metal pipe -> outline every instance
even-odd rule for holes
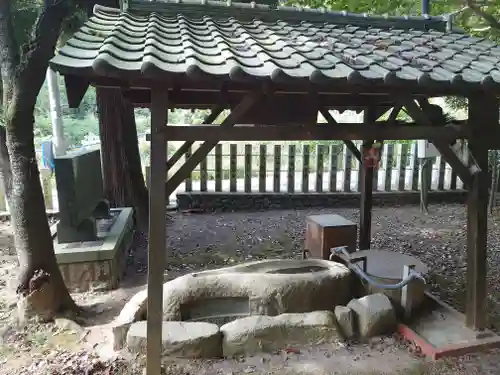
[[[357,265],[351,263],[349,259],[346,259],[348,268],[355,272],[359,276],[367,282],[377,288],[393,290],[400,289],[407,285],[410,281],[414,280],[418,280],[423,281],[425,284],[426,282],[425,278],[419,273],[415,271],[411,270],[408,277],[403,278],[403,280],[398,283],[394,284],[384,284],[377,281],[372,278],[367,274]],[[341,247],[336,247],[331,249],[331,253],[329,259],[330,260],[339,253],[341,253],[345,255],[349,258],[351,254],[347,251],[347,247],[343,246]]]
[[[422,0],[421,5],[421,11],[422,15],[429,15],[430,13],[430,0]]]

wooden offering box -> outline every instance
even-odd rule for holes
[[[305,248],[309,253],[309,257],[328,260],[330,255],[330,249],[334,247],[343,246],[347,246],[350,253],[356,252],[357,229],[357,225],[341,216],[334,214],[329,214],[325,215],[312,215],[307,217],[306,222],[306,231]]]

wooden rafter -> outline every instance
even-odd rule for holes
[[[193,141],[200,140],[205,141],[192,155],[178,171],[167,180],[165,188],[168,196],[184,181],[193,170],[222,139],[220,137],[223,133],[232,130],[239,117],[243,116],[246,112],[253,108],[264,96],[264,90],[260,89],[249,93],[228,116],[220,125],[214,126],[208,126],[220,130],[215,138],[206,137],[203,131],[207,126],[200,126],[193,125],[185,127],[179,126],[167,126],[165,129],[168,135],[169,140],[174,140],[176,131],[175,128],[191,128],[196,130],[197,132],[202,131],[202,133],[190,138],[178,138],[177,140]]]
[[[346,146],[353,154],[360,163],[361,161],[361,153],[351,140],[344,140],[344,143]],[[338,125],[337,121],[331,115],[328,110],[324,108],[320,108],[320,112],[330,125]]]
[[[167,162],[167,170],[170,170],[175,164],[189,149],[189,148],[193,146],[194,142],[192,141],[187,141],[178,149],[176,151],[172,156]],[[224,106],[220,104],[213,106],[210,114],[205,118],[202,124],[212,124],[215,120],[222,112],[224,110]]]
[[[434,132],[443,129],[449,129],[452,127],[438,126],[433,126],[432,122],[421,108],[412,99],[404,100],[404,105],[411,117],[419,123],[429,127],[433,127],[437,130],[432,130],[421,139],[430,139],[446,161],[457,174],[466,186],[470,188],[472,181],[472,175],[477,172],[477,168],[474,168],[474,172],[462,162],[455,152],[451,148],[449,144],[446,140],[439,139]],[[455,138],[464,138],[459,136],[458,136]]]

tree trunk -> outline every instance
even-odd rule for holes
[[[17,293],[26,298],[24,307],[32,311],[43,318],[51,319],[58,311],[76,308],[66,288],[55,257],[53,243],[47,218],[34,145],[33,132],[26,132],[22,130],[34,121],[32,112],[25,111],[20,103],[15,110],[7,129],[7,146],[9,153],[12,172],[12,187],[9,201],[12,225],[14,232],[14,238],[20,266],[20,272]]]
[[[99,116],[99,123],[103,169],[104,188],[106,197],[113,207],[131,207],[135,209],[137,224],[141,230],[146,230],[148,222],[148,194],[142,171],[134,113],[134,109],[131,103],[123,98],[120,89],[108,88],[96,88],[96,98]]]
[[[2,71],[5,124],[5,134],[8,157],[0,147],[1,166],[9,165],[10,157],[11,177],[11,187],[7,192],[16,249],[20,265],[17,292],[22,297],[23,307],[44,318],[51,319],[58,311],[77,308],[65,285],[57,263],[47,218],[34,145],[34,111],[39,91],[43,84],[49,60],[53,56],[63,20],[74,10],[69,1],[59,1],[51,5],[46,4],[35,25],[31,41],[25,46],[22,58],[17,54],[19,50],[13,32],[10,2],[0,2],[0,62]]]

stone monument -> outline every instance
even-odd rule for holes
[[[110,217],[109,204],[104,198],[100,151],[97,149],[89,151],[82,151],[65,155],[54,159],[55,172],[59,206],[59,221],[57,225],[58,243],[66,243],[86,241],[94,241],[98,240],[96,219],[105,219]]]
[[[59,222],[51,228],[54,235],[54,245],[57,260],[66,284],[72,291],[85,291],[91,289],[112,289],[117,287],[126,267],[126,262],[132,243],[134,230],[133,209],[124,207],[110,209],[108,203],[104,197],[100,150],[94,149],[70,153],[54,159],[54,165],[59,205]]]

